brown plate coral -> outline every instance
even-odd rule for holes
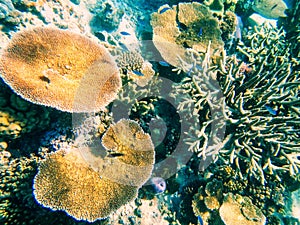
[[[49,155],[39,166],[39,171],[34,180],[34,195],[37,201],[44,206],[56,210],[63,210],[73,217],[79,220],[86,220],[90,222],[107,217],[123,205],[136,198],[139,187],[145,183],[149,178],[153,169],[154,159],[154,148],[150,136],[144,132],[136,122],[128,120],[122,120],[117,123],[110,126],[102,139],[103,144],[107,150],[105,156],[100,156],[103,149],[100,145],[98,149],[90,147],[73,147],[67,150],[63,149]]]
[[[72,32],[53,28],[40,28],[29,30],[25,30],[15,34],[10,43],[5,50],[0,61],[0,71],[3,79],[15,92],[31,102],[56,108],[63,111],[74,112],[86,112],[97,111],[103,108],[115,98],[118,90],[121,86],[121,81],[118,68],[110,55],[106,49],[83,36]]]
[[[224,44],[221,38],[221,31],[219,27],[217,19],[214,18],[209,8],[202,4],[195,2],[191,3],[179,3],[178,5],[171,8],[167,5],[161,6],[157,13],[153,13],[151,19],[151,24],[153,28],[153,41],[156,47],[164,59],[166,61],[174,66],[179,66],[179,58],[184,59],[185,57],[185,52],[187,48],[191,48],[199,52],[205,53],[207,49],[207,45],[211,42],[211,55],[220,55],[223,50]]]

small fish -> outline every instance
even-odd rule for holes
[[[162,178],[160,177],[154,177],[149,180],[150,185],[149,187],[149,191],[154,194],[159,194],[163,193],[166,189],[167,183],[166,185],[166,181]]]
[[[166,7],[162,9],[162,11],[161,9],[159,13],[161,14],[165,12],[170,9],[172,9],[170,7]]]
[[[275,9],[278,5],[279,4],[275,4],[271,9],[271,10]]]
[[[125,31],[121,31],[120,34],[126,36],[132,35],[131,34]]]
[[[47,76],[41,76],[39,77],[40,79],[41,80],[48,83],[48,84],[52,82],[51,81]]]
[[[167,62],[163,61],[159,61],[159,63],[161,66],[165,66],[166,67],[170,66]]]
[[[132,70],[132,72],[136,75],[140,76],[144,76],[145,75],[141,72],[136,70]]]
[[[237,16],[237,21],[235,34],[235,38],[241,40],[242,38],[243,23],[241,17]]]
[[[198,36],[202,36],[203,32],[203,29],[201,27],[198,33]]]
[[[112,158],[119,157],[125,155],[123,153],[119,153],[115,152],[116,153],[113,152],[109,154],[108,153],[107,157]]]
[[[125,44],[121,42],[119,42],[119,45],[123,50],[128,51],[129,51]]]
[[[200,225],[203,225],[203,220],[201,216],[199,214],[197,217]]]
[[[276,116],[277,114],[278,116],[278,111],[272,108],[271,106],[265,105],[265,107],[270,114],[271,112],[271,114]]]

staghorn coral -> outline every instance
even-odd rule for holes
[[[34,28],[36,29],[23,31],[16,34],[4,52],[0,62],[0,69],[3,80],[19,95],[32,102],[56,108],[63,111],[76,112],[87,112],[102,109],[116,97],[116,93],[121,85],[121,81],[118,70],[110,55],[105,48],[78,34],[53,28]]]
[[[79,220],[86,220],[91,222],[100,218],[104,218],[123,205],[137,197],[137,189],[149,178],[154,162],[154,151],[150,136],[144,133],[137,123],[127,120],[122,120],[115,124],[110,126],[102,139],[103,144],[107,151],[106,156],[101,155],[104,150],[100,146],[88,147],[82,146],[78,148],[74,147],[68,150],[60,150],[50,155],[39,165],[39,171],[34,180],[34,194],[37,201],[44,206],[56,210],[63,210],[73,217]]]
[[[225,130],[225,118],[222,112],[225,106],[225,101],[217,81],[217,66],[212,65],[210,54],[210,44],[207,48],[207,52],[205,55],[201,55],[192,50],[188,52],[189,54],[188,60],[181,62],[180,66],[173,70],[179,73],[183,72],[187,74],[180,83],[174,83],[173,87],[174,89],[171,93],[171,95],[178,104],[177,110],[184,111],[193,106],[194,108],[190,119],[191,123],[187,138],[185,138],[185,142],[189,145],[188,150],[197,153],[202,159],[200,166],[201,170],[205,169],[209,164],[217,159],[218,153],[228,139],[223,139]],[[193,125],[196,120],[199,120],[199,128]]]
[[[191,130],[191,137],[185,141],[190,144],[190,149],[204,156],[208,154],[206,150],[210,139],[216,142],[210,149],[216,149],[211,153],[216,157],[220,157],[225,161],[234,164],[242,177],[254,177],[264,183],[266,173],[272,174],[280,180],[281,172],[288,171],[292,177],[297,174],[300,166],[298,149],[299,145],[299,71],[293,69],[298,60],[289,55],[289,46],[284,39],[284,33],[280,30],[264,27],[255,27],[245,38],[245,44],[238,46],[239,56],[244,58],[245,62],[237,60],[235,56],[228,57],[224,67],[209,66],[209,60],[198,61],[202,58],[196,55],[192,56],[190,62],[183,62],[178,70],[184,71],[188,76],[175,86],[176,91],[180,93],[190,93],[191,99],[179,99],[182,103],[178,109],[183,111],[186,104],[195,103],[195,115],[199,115],[199,120],[203,121],[201,130]],[[219,82],[220,86],[213,86],[212,81]],[[219,127],[226,123],[226,130]],[[222,133],[217,131],[223,132],[224,138],[218,139]],[[214,119],[212,115],[218,115],[218,119]],[[215,128],[209,127],[215,122]]]
[[[171,8],[167,5],[161,6],[157,13],[152,13],[151,23],[153,30],[153,40],[154,44],[164,59],[167,62],[174,66],[179,66],[179,58],[185,59],[186,48],[192,48],[199,52],[206,52],[206,47],[211,40],[211,54],[218,56],[222,53],[224,44],[221,38],[221,32],[217,20],[212,15],[210,11],[206,6],[196,2],[191,3],[179,3],[178,6],[174,6]],[[170,9],[162,13],[160,11],[167,7]],[[173,55],[175,51],[176,55]]]
[[[293,6],[285,11],[288,16],[283,18],[279,18],[278,21],[278,25],[283,28],[286,32],[286,38],[290,44],[290,51],[293,56],[293,57],[298,58],[300,57],[300,53],[299,51],[300,45],[300,41],[299,37],[300,33],[300,2],[299,0],[295,0]],[[299,68],[299,60],[295,62],[298,68]]]
[[[232,58],[228,60],[230,66],[225,74],[220,75],[220,83],[224,92],[228,109],[226,117],[228,123],[226,132],[230,138],[221,152],[221,155],[239,168],[241,175],[253,176],[263,183],[265,182],[265,173],[273,174],[280,180],[281,172],[288,171],[291,176],[297,174],[300,166],[298,149],[299,145],[299,79],[300,75],[298,70],[294,70],[295,61],[289,53],[289,45],[284,41],[285,34],[280,30],[263,27],[257,27],[247,35],[244,46],[239,47],[239,51],[246,56],[246,63],[241,62],[236,64]]]

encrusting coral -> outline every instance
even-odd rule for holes
[[[212,15],[208,7],[202,4],[195,2],[191,3],[180,3],[176,6],[171,7],[167,5],[161,6],[157,12],[152,14],[151,23],[153,30],[153,40],[154,44],[164,59],[167,62],[174,66],[179,66],[179,58],[185,59],[186,48],[191,48],[199,52],[204,53],[209,42],[211,42],[211,54],[215,56],[220,56],[222,53],[224,44],[221,38],[221,33],[218,22]]]
[[[102,139],[103,144],[106,148],[106,156],[102,154],[104,150],[99,146],[96,148],[84,146],[74,147],[68,150],[60,150],[49,155],[39,166],[39,171],[34,180],[34,196],[39,203],[54,210],[63,210],[73,217],[79,220],[86,220],[92,222],[98,219],[105,218],[111,213],[130,201],[136,198],[138,189],[149,177],[153,168],[154,158],[154,149],[149,135],[144,133],[136,122],[127,120],[122,120],[117,123],[110,126]]]
[[[53,28],[40,28],[29,30],[25,30],[18,33],[12,38],[11,42],[4,51],[0,61],[0,69],[2,78],[15,92],[31,102],[56,108],[63,111],[74,112],[83,112],[98,111],[103,108],[115,98],[118,90],[121,86],[121,81],[118,69],[112,58],[105,48],[78,34]]]
[[[9,140],[18,138],[25,134],[38,131],[45,130],[49,126],[50,122],[50,110],[41,106],[36,105],[32,104],[21,98],[14,93],[5,85],[0,81],[0,129],[0,141],[3,140],[7,141]]]

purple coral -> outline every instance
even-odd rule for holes
[[[157,194],[163,193],[166,189],[166,183],[164,179],[160,177],[154,177],[150,179],[149,182],[150,189],[152,193]]]

